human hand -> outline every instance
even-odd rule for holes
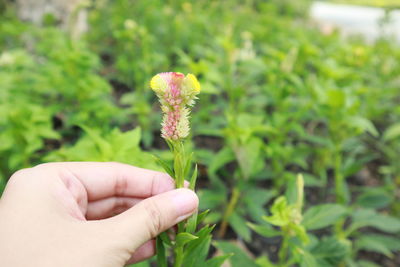
[[[0,266],[75,267],[119,267],[151,257],[155,251],[153,238],[162,232],[188,217],[197,209],[198,199],[195,193],[188,189],[174,189],[174,182],[167,174],[143,169],[119,163],[73,162],[49,163],[18,171],[10,179],[0,201]]]

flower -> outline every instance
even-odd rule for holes
[[[176,140],[187,137],[190,131],[189,123],[190,107],[194,105],[196,97],[196,95],[200,93],[200,85],[194,74],[189,74],[185,75],[177,72],[166,72],[155,75],[151,80],[150,85],[151,89],[155,92],[159,99],[161,104],[161,108],[164,114],[162,125],[162,137],[169,140]]]

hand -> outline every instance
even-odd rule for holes
[[[0,201],[0,266],[75,267],[119,267],[151,257],[155,253],[154,238],[160,233],[188,217],[197,209],[198,199],[195,193],[188,189],[174,189],[174,181],[166,174],[117,163],[73,162],[69,163],[50,163],[19,171],[11,177]]]

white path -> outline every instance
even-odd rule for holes
[[[384,10],[381,8],[356,6],[352,5],[335,4],[318,1],[313,3],[310,12],[311,17],[321,25],[323,29],[328,30],[332,27],[336,27],[340,29],[342,33],[346,36],[355,34],[364,36],[369,41],[373,41],[383,35],[386,36],[393,36],[398,43],[400,43],[400,10],[391,11],[390,16],[390,22],[382,26],[380,22],[385,14]]]

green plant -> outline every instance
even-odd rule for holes
[[[158,74],[152,78],[150,85],[159,98],[164,116],[162,124],[162,137],[164,138],[173,154],[173,167],[171,168],[168,163],[158,159],[158,161],[169,175],[174,178],[177,189],[184,187],[185,178],[192,174],[189,180],[189,188],[194,191],[197,178],[197,166],[191,172],[192,158],[192,154],[185,152],[184,139],[189,135],[190,129],[188,117],[190,112],[190,108],[194,103],[196,96],[200,91],[200,85],[194,75],[190,74],[186,76],[180,73],[172,72]],[[158,266],[167,266],[167,256],[165,247],[171,247],[174,257],[173,267],[190,266],[204,266],[209,264],[213,266],[220,266],[227,257],[227,256],[206,260],[211,240],[211,232],[214,227],[207,225],[198,230],[196,229],[208,212],[207,211],[198,215],[197,212],[186,221],[179,223],[175,234],[175,238],[171,240],[169,233],[165,232],[160,235],[157,239],[157,260]]]

